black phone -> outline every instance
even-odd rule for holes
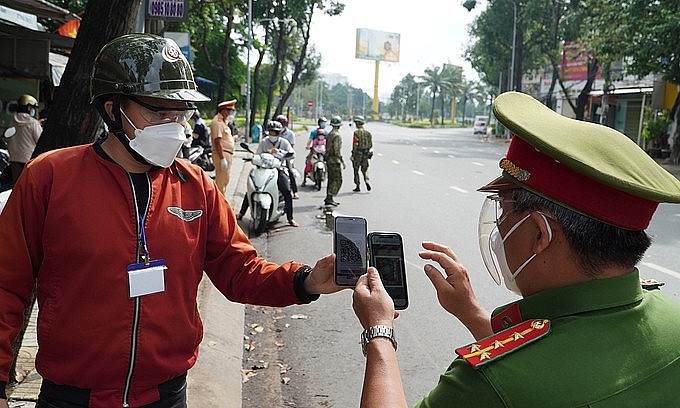
[[[403,250],[403,241],[400,234],[392,232],[372,232],[368,234],[369,264],[377,269],[381,277],[384,287],[393,300],[396,311],[408,308],[408,296],[405,264]]]
[[[336,255],[335,264],[335,281],[337,285],[344,286],[355,286],[357,281],[360,276],[366,273],[367,265],[367,224],[366,219],[362,217],[346,216],[336,216],[334,221],[333,247]]]

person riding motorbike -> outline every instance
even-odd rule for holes
[[[307,155],[304,173],[303,181],[303,185],[305,185],[307,175],[313,171],[312,160],[315,154],[325,154],[326,138],[326,133],[324,129],[319,128],[316,132],[316,136],[313,141],[308,155]],[[314,177],[312,174],[312,180]]]
[[[288,141],[292,145],[290,146],[294,148],[296,141],[295,135],[293,131],[289,129],[288,125],[289,123],[287,116],[282,114],[278,114],[274,120],[282,124],[283,130],[281,133],[281,137]],[[299,199],[297,183],[295,176],[296,173],[299,174],[295,168],[293,159],[286,159],[285,164],[288,170],[290,179],[290,184],[292,192],[293,199]]]
[[[306,149],[310,148],[317,134],[318,129],[323,129],[325,132],[326,125],[328,121],[326,117],[322,116],[318,118],[317,123],[318,125],[316,129],[312,130],[312,132],[310,132],[309,138],[306,145]]]
[[[313,153],[313,149],[312,148],[320,130],[324,133],[324,141],[327,134],[325,129],[328,121],[325,116],[320,116],[317,122],[318,127],[311,132],[305,148],[310,151],[306,157],[305,168],[305,173],[303,179],[302,186],[306,186],[306,176],[308,171],[307,169],[311,163],[311,157]]]
[[[288,141],[280,136],[283,130],[283,125],[277,121],[270,121],[267,126],[268,137],[262,139],[259,144],[257,149],[256,154],[269,153],[283,161],[286,154],[290,152],[294,153],[294,150]],[[289,224],[294,227],[300,226],[293,218],[293,201],[289,177],[282,168],[279,168],[277,184],[280,192],[284,199],[284,208]],[[248,196],[245,196],[240,210],[236,217],[239,220],[243,218],[249,206]]]

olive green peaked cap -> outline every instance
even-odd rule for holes
[[[647,154],[628,137],[611,128],[597,124],[571,119],[558,114],[530,96],[515,92],[509,92],[500,95],[494,102],[494,113],[498,120],[513,133],[541,152],[573,170],[610,187],[650,201],[680,203],[680,180],[668,172]]]
[[[553,201],[588,216],[612,225],[631,230],[643,230],[647,228],[659,202],[680,203],[680,181],[664,169],[652,159],[629,138],[616,130],[596,124],[570,119],[558,114],[528,95],[515,92],[509,92],[500,95],[494,102],[494,113],[497,119],[512,132],[513,136],[506,155],[498,164],[503,170],[502,176],[483,187],[479,191],[496,191],[514,188],[525,188]]]

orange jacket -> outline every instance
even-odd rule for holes
[[[91,389],[90,407],[122,406],[124,389],[129,389],[128,400],[131,407],[150,403],[158,399],[157,385],[186,372],[195,362],[203,330],[196,303],[197,289],[204,271],[218,289],[231,301],[277,306],[301,303],[295,293],[293,282],[296,269],[303,265],[291,262],[280,266],[258,257],[255,249],[238,226],[230,205],[216,189],[214,183],[202,170],[181,160],[169,168],[149,171],[150,203],[145,222],[145,232],[151,259],[165,259],[168,268],[165,272],[165,292],[139,297],[139,303],[129,297],[127,266],[138,260],[137,216],[131,181],[123,168],[99,155],[91,145],[61,149],[44,154],[29,163],[14,189],[0,218],[0,381],[7,381],[12,355],[11,344],[21,327],[24,309],[28,306],[35,276],[37,281],[39,351],[36,360],[37,371],[44,377],[55,383]]]

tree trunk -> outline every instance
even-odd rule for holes
[[[432,102],[431,107],[430,124],[433,125],[434,123],[434,112],[436,101],[436,91],[433,91]]]
[[[251,90],[251,110],[249,128],[252,130],[255,123],[255,117],[257,112],[257,108],[259,103],[259,94],[258,90],[259,80],[259,75],[265,53],[264,49],[259,52],[258,60],[256,64],[253,72]],[[267,41],[267,35],[265,38],[265,45]]]
[[[263,125],[265,128],[269,119],[273,102],[275,87],[279,76],[284,45],[285,30],[285,26],[283,22],[280,22],[279,25],[277,43],[275,50],[271,76],[267,88],[267,101],[264,118],[263,119]]]
[[[50,110],[50,118],[47,122],[33,154],[34,157],[49,150],[92,142],[101,129],[101,120],[97,111],[90,105],[89,84],[94,61],[101,48],[110,40],[121,35],[130,33],[140,4],[140,0],[112,0],[105,2],[88,2],[70,58],[61,80],[61,86],[57,87]]]
[[[228,13],[225,17],[227,18],[227,24],[225,30],[225,37],[223,45],[223,51],[221,57],[221,66],[218,73],[219,74],[217,103],[225,99],[227,84],[230,74],[230,64],[229,53],[231,46],[231,38],[230,34],[233,28],[234,19],[235,3],[231,3],[228,9]]]
[[[674,120],[674,131],[671,137],[671,162],[675,165],[680,164],[680,95],[678,95],[671,110],[670,115]]]
[[[280,114],[283,110],[283,108],[292,94],[298,81],[304,65],[304,62],[307,56],[306,53],[309,41],[311,28],[311,22],[314,9],[314,5],[312,3],[310,12],[308,14],[308,20],[305,28],[303,26],[303,37],[304,41],[299,54],[298,58],[295,62],[293,74],[292,74],[290,83],[282,94],[275,110],[275,115]]]

